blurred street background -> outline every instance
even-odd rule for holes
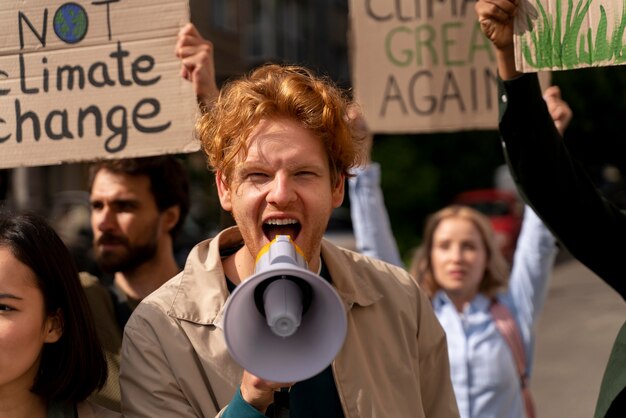
[[[539,321],[536,337],[534,371],[531,383],[531,389],[537,406],[537,416],[551,418],[565,417],[572,418],[589,418],[593,415],[603,373],[616,335],[623,323],[626,312],[626,306],[622,298],[589,270],[578,262],[565,254],[561,254],[553,274],[548,296],[543,313]]]

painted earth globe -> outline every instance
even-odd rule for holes
[[[63,41],[70,44],[76,43],[82,40],[86,35],[88,26],[88,17],[83,7],[75,3],[65,3],[58,8],[54,16],[54,30],[57,36]]]

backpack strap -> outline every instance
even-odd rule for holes
[[[534,405],[528,384],[528,377],[526,371],[526,358],[525,351],[523,347],[521,335],[516,323],[511,313],[507,307],[495,300],[490,305],[490,312],[497,328],[511,350],[520,378],[520,382],[527,418],[536,418]]]

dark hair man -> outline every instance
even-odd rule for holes
[[[91,224],[94,236],[94,251],[96,260],[100,268],[113,276],[113,281],[107,288],[96,278],[84,272],[80,274],[96,323],[97,329],[105,351],[109,368],[109,377],[104,388],[92,397],[93,401],[111,409],[120,411],[119,374],[119,354],[121,347],[123,329],[133,310],[142,299],[180,271],[174,256],[173,245],[175,235],[183,223],[189,209],[189,184],[187,174],[175,156],[159,156],[98,162],[90,168],[90,178]]]
[[[96,321],[97,330],[107,357],[109,375],[105,387],[93,396],[92,400],[110,409],[120,411],[119,369],[123,329],[132,312],[140,301],[180,271],[174,255],[174,238],[184,222],[190,207],[188,174],[175,156],[156,156],[150,157],[100,161],[91,167],[89,186],[92,211],[91,224],[94,236],[94,250],[97,263],[103,271],[113,275],[113,283],[105,288],[97,278],[83,272],[81,278]],[[201,37],[193,25],[189,24],[179,31],[176,53],[183,64],[182,76],[192,82],[200,103],[209,103],[217,93],[214,73],[212,45]]]

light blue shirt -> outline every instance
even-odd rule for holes
[[[355,176],[349,179],[350,212],[354,231],[357,250],[362,254],[379,259],[398,266],[403,267],[396,242],[393,236],[380,185],[380,164],[372,163],[365,168],[357,168],[354,172]]]
[[[477,295],[460,314],[443,291],[439,291],[432,300],[434,310],[447,336],[452,381],[461,417],[466,418],[525,418],[519,377],[511,351],[496,327],[489,310],[490,300],[482,294]],[[545,301],[550,274],[557,251],[555,239],[542,222],[530,208],[526,206],[522,227],[515,252],[508,291],[498,296],[498,300],[510,310],[516,321],[522,337],[527,359],[527,373],[530,377],[533,353],[535,323]],[[358,249],[366,250],[367,254],[395,264],[399,258],[380,190],[380,168],[376,163],[364,169],[360,169],[349,182],[353,226]],[[394,246],[380,247],[390,240],[394,242]]]

